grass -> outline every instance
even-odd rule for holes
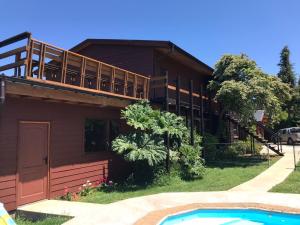
[[[175,178],[166,185],[155,185],[144,187],[129,187],[125,188],[123,187],[116,191],[110,192],[97,191],[87,196],[80,199],[80,201],[87,202],[105,204],[129,198],[153,194],[165,192],[187,192],[210,191],[222,191],[230,189],[256,176],[266,169],[268,168],[268,161],[263,159],[243,158],[236,161],[232,162],[221,162],[208,165],[203,179],[200,179],[192,181],[185,181]],[[275,157],[271,159],[271,163],[276,162],[280,157]]]
[[[17,217],[15,220],[16,224],[19,225],[60,225],[67,221],[68,219],[69,218],[61,217],[47,217],[47,218],[35,221],[32,221],[21,217]]]
[[[298,163],[296,170],[297,171],[292,172],[284,181],[273,188],[272,187],[271,192],[291,193],[300,194],[300,163]]]

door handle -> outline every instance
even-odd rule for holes
[[[47,156],[43,159],[46,165],[47,163],[48,165],[48,156]]]

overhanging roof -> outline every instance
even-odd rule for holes
[[[167,54],[171,58],[184,64],[198,71],[206,74],[211,75],[214,69],[212,68],[195,57],[178,46],[171,41],[149,40],[136,40],[114,39],[86,39],[69,50],[74,52],[78,52],[87,47],[91,45],[99,45],[130,46],[151,47],[157,50],[162,53]]]

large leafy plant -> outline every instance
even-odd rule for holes
[[[125,160],[133,162],[138,161],[145,161],[150,166],[154,166],[159,164],[166,159],[167,152],[165,142],[165,138],[168,137],[174,139],[174,145],[178,146],[187,130],[184,124],[183,118],[169,112],[161,112],[161,111],[152,109],[148,101],[143,100],[131,105],[122,111],[122,118],[125,119],[128,125],[135,129],[133,132],[127,135],[121,135],[113,141],[113,150],[124,156]]]
[[[142,100],[125,108],[121,113],[123,119],[125,119],[128,125],[133,128],[131,133],[125,135],[121,135],[114,140],[112,146],[114,151],[123,156],[125,160],[132,162],[135,171],[132,175],[137,182],[144,178],[148,182],[147,178],[151,177],[155,177],[155,171],[160,171],[165,161],[171,161],[175,164],[179,163],[182,170],[182,175],[186,178],[192,178],[201,177],[204,169],[202,159],[200,158],[201,152],[201,137],[195,133],[195,140],[193,146],[189,144],[190,140],[190,135],[183,118],[176,115],[176,114],[153,109],[149,104],[149,102]]]

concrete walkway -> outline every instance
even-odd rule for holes
[[[53,200],[47,200],[19,207],[19,210],[51,214],[70,216],[74,218],[63,224],[65,225],[120,225],[131,225],[148,214],[153,211],[185,205],[197,203],[252,203],[274,205],[294,208],[300,210],[300,195],[292,194],[268,193],[267,191],[277,184],[283,181],[293,170],[294,161],[293,160],[293,152],[291,146],[284,146],[285,157],[283,157],[271,167],[253,179],[234,188],[229,191],[215,192],[191,192],[169,193],[164,193],[127,199],[125,200],[109,204],[99,204]],[[300,145],[296,150],[297,162],[300,158]]]
[[[294,159],[293,148],[292,146],[284,145],[283,147],[283,151],[285,154],[284,156],[268,169],[263,172],[254,178],[250,180],[231,189],[230,191],[247,191],[262,192],[266,192],[268,191],[278,184],[284,181],[294,170]],[[295,149],[296,154],[295,155],[296,161],[297,163],[300,159],[300,146],[296,146]]]
[[[247,192],[225,191],[223,192],[194,192],[172,193],[164,193],[140,197],[125,200],[109,204],[104,205],[88,203],[73,202],[69,202],[53,200],[44,201],[26,206],[21,207],[21,209],[37,212],[60,214],[64,212],[63,214],[75,217],[63,224],[67,225],[133,225],[136,221],[145,216],[152,211],[159,210],[197,203],[252,203],[272,205],[300,209],[300,195],[290,194],[256,192]]]

